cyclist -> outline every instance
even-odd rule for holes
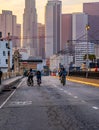
[[[41,84],[41,72],[38,70],[36,74],[37,82],[38,84],[39,80]]]
[[[30,69],[28,75],[28,80],[29,84],[31,80],[33,84],[33,74],[32,69]]]
[[[58,73],[59,77],[59,80],[61,80],[62,70],[62,69],[61,67]]]
[[[63,67],[60,72],[60,78],[62,83],[64,79],[64,85],[66,82],[66,78],[67,72],[64,67]]]

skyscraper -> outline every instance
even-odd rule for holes
[[[73,13],[72,16],[72,40],[82,40],[82,43],[84,39],[85,41],[86,35],[86,29],[85,28],[88,23],[88,15],[84,13]]]
[[[21,46],[21,38],[20,40],[21,32],[21,26],[22,25],[18,24],[16,26],[16,32],[19,39],[17,41],[17,47],[20,48]]]
[[[44,59],[45,59],[45,25],[40,23],[38,23],[38,38],[39,48],[38,46],[39,50],[39,56]]]
[[[72,14],[62,14],[62,25],[61,23],[62,28],[60,29],[62,29],[61,34],[62,32],[61,39],[61,50],[62,50],[67,47],[65,46],[68,44],[66,44],[68,40],[72,40]]]
[[[99,40],[99,2],[92,2],[90,3],[84,3],[83,6],[83,12],[87,14],[88,14],[88,20],[90,27],[89,33],[88,36],[89,40],[93,40],[94,43],[96,43],[95,46],[96,52],[95,50],[96,56],[98,59],[99,57],[99,42],[96,41]]]
[[[25,7],[23,17],[23,39],[24,37],[23,43],[23,47],[28,48],[29,48],[30,52],[30,55],[33,56],[37,56],[38,54],[37,55],[38,49],[37,51],[38,46],[37,33],[37,15],[35,5],[35,0],[25,0]]]
[[[14,14],[13,16],[13,12],[8,10],[2,10],[2,14],[0,14],[0,32],[2,32],[2,37],[5,38],[9,35],[8,34],[9,32],[12,39],[13,47],[13,48],[17,45],[17,41],[16,37],[21,37],[21,35],[20,31],[17,35],[17,18]],[[20,27],[21,29],[21,24]],[[19,43],[20,45],[20,40]]]
[[[94,2],[90,3],[84,3],[83,6],[83,12],[87,14],[88,14],[88,20],[90,27],[89,36],[89,40],[99,40],[99,2]]]
[[[56,54],[59,50],[60,52],[61,38],[61,1],[57,0],[49,0],[46,6],[45,19],[45,52],[46,58],[48,58],[54,54]]]

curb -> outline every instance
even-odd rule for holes
[[[12,81],[10,81],[10,78],[8,82],[9,83],[3,83],[0,87],[0,92],[5,91],[9,91],[14,88],[16,88],[16,87],[12,85],[14,85],[20,81],[23,77],[20,77]]]
[[[85,82],[80,80],[72,79],[67,78],[68,81],[74,82],[82,84],[90,85],[95,87],[99,87],[99,84],[87,82],[88,81]]]
[[[83,81],[85,80],[83,79],[82,81],[82,78],[76,79],[72,77],[73,78],[71,78],[67,76],[67,78],[65,78],[69,81],[78,83],[82,84],[91,85],[91,86],[99,88],[99,84],[94,82]],[[57,76],[52,76],[57,78],[59,77]],[[77,78],[78,78],[78,77],[77,76]]]

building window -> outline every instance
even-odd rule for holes
[[[8,64],[8,59],[6,59],[6,64]]]
[[[6,43],[6,48],[8,48],[8,43]]]
[[[3,56],[6,56],[6,54],[4,50],[3,52]]]

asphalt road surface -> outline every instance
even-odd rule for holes
[[[26,82],[26,78],[22,79],[22,80],[18,85],[17,89],[14,90],[9,92],[3,92],[0,96],[0,130],[99,130],[99,88],[86,85],[78,83],[74,83],[69,81],[67,81],[65,86],[62,86],[58,78],[48,77],[42,77],[42,83],[40,87],[37,84],[35,79],[34,78],[35,82],[33,87],[27,86]]]

